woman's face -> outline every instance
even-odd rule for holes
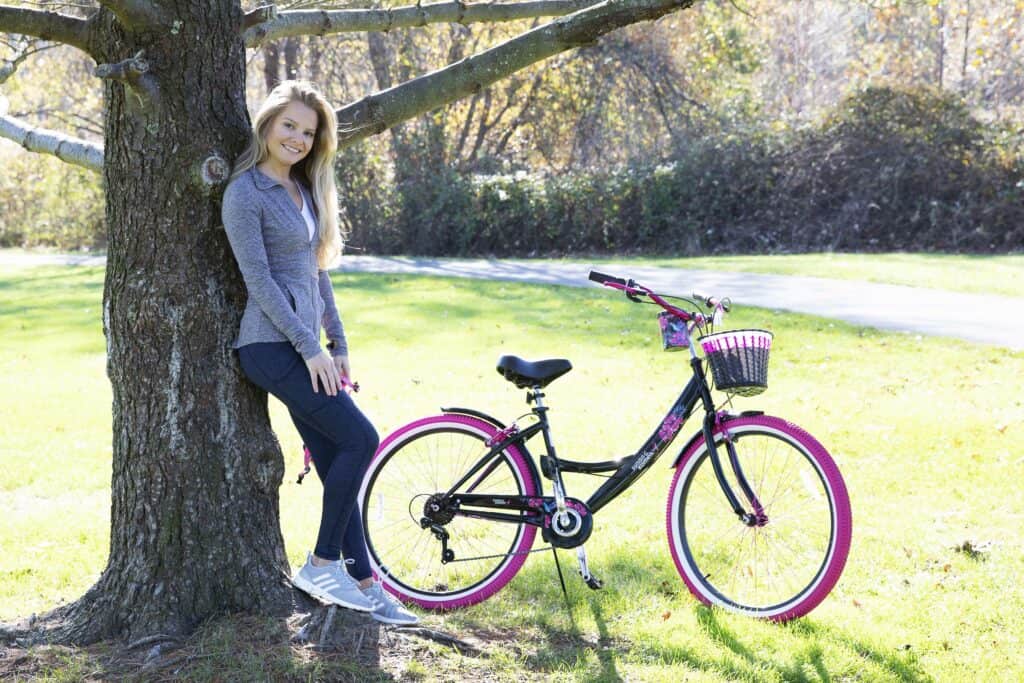
[[[269,156],[277,165],[289,167],[305,158],[312,149],[318,122],[317,112],[299,101],[291,101],[276,117],[271,124],[266,139]]]

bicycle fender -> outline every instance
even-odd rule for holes
[[[699,431],[694,433],[682,448],[678,452],[676,456],[672,461],[670,467],[672,469],[677,469],[679,466],[683,457],[693,446],[695,442],[703,439],[703,433]]]
[[[503,429],[507,426],[494,417],[480,411],[466,408],[454,407],[447,408],[441,406],[441,412],[448,414],[457,414],[475,417],[491,424],[500,429]]]
[[[670,466],[671,469],[676,469],[680,465],[682,457],[691,449],[696,441],[703,439],[703,433],[699,431],[693,435],[679,451],[677,455],[673,460]],[[738,418],[764,415],[764,411],[753,410],[745,411],[739,414],[725,414],[721,415],[721,422],[724,423]],[[716,434],[719,428],[716,426]]]

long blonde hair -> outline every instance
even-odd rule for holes
[[[313,83],[301,80],[285,80],[270,92],[255,117],[250,143],[237,159],[231,176],[232,180],[268,158],[267,134],[275,118],[293,101],[301,102],[316,112],[318,121],[311,152],[293,167],[308,184],[318,211],[318,222],[321,235],[317,253],[318,266],[323,270],[336,265],[344,245],[338,218],[338,204],[334,165],[337,148],[337,119],[333,109]]]

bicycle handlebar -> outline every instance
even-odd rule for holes
[[[650,289],[637,283],[633,280],[622,278],[592,270],[589,274],[589,280],[593,281],[605,286],[624,291],[627,297],[634,301],[639,302],[638,296],[646,296],[654,303],[684,320],[689,321],[696,318],[699,323],[704,320],[704,315],[698,311],[691,313],[669,303],[663,298]],[[694,293],[693,297],[704,304],[709,309],[719,309],[728,313],[731,309],[731,303],[728,298],[719,299],[715,297]]]
[[[592,270],[589,274],[589,280],[605,285],[612,283],[624,286],[624,288],[627,284],[627,280]]]

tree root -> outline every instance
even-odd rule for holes
[[[423,626],[407,627],[389,626],[378,623],[365,614],[332,606],[319,605],[307,614],[297,615],[290,620],[291,627],[299,629],[291,639],[294,644],[308,646],[318,651],[333,652],[343,652],[357,659],[364,645],[377,649],[394,647],[413,638],[429,640],[450,646],[462,655],[475,657],[484,654],[480,647],[447,633]]]

